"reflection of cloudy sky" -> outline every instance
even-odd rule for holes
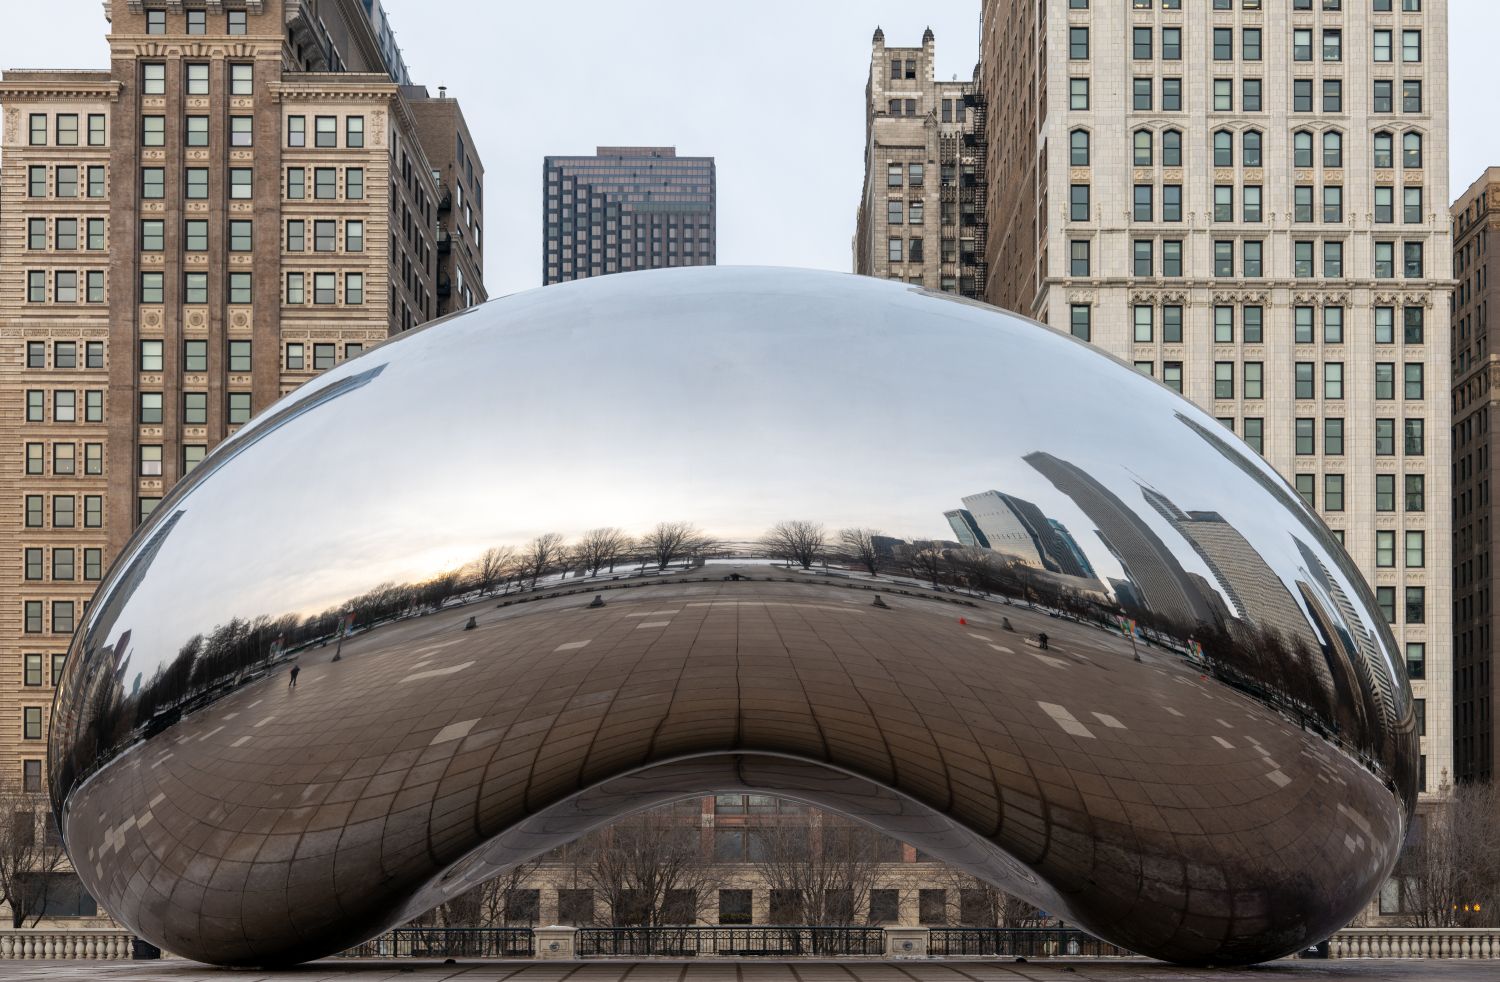
[[[780,519],[813,519],[830,527],[867,526],[900,538],[952,538],[944,516],[963,496],[993,488],[1030,501],[1067,527],[1102,576],[1120,576],[1119,565],[1093,534],[1094,523],[1020,457],[1042,449],[1087,470],[1145,519],[1188,569],[1212,579],[1200,559],[1141,497],[1139,483],[1159,489],[1184,510],[1217,511],[1237,527],[1291,586],[1298,562],[1286,519],[1254,482],[1173,418],[1178,411],[1218,425],[1157,384],[1069,339],[979,307],[876,281],[832,274],[722,268],[621,275],[512,296],[392,343],[324,376],[316,386],[388,361],[380,377],[291,421],[231,461],[178,504],[186,512],[115,627],[132,629],[137,653],[174,652],[187,637],[238,616],[318,612],[387,581],[416,581],[467,562],[492,545],[521,545],[536,534],[615,526],[638,534],[660,521],[689,520],[720,539],[753,539]]]

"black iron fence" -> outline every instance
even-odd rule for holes
[[[1077,929],[1055,928],[935,928],[930,929],[928,951],[933,957],[983,956],[1039,958],[1054,957],[1130,957],[1133,953],[1116,945],[1102,941]]]
[[[485,959],[508,958],[532,958],[535,954],[534,934],[530,928],[399,928],[341,953],[345,957],[381,958],[404,957],[427,958],[466,958]]]
[[[768,926],[739,927],[720,926],[716,927],[579,927],[575,941],[575,952],[579,958],[602,957],[742,957],[879,956],[884,953],[884,931],[877,927]]]

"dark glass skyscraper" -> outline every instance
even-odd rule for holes
[[[716,171],[713,157],[678,157],[674,147],[598,147],[595,156],[571,157],[548,156],[544,165],[544,285],[621,271],[716,264]]]

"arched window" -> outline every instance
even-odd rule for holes
[[[1422,167],[1422,137],[1420,133],[1408,132],[1403,135],[1403,169],[1417,169]]]
[[[1182,135],[1180,131],[1173,129],[1169,129],[1162,132],[1162,163],[1164,167],[1182,167]]]
[[[1086,130],[1076,129],[1070,132],[1070,166],[1090,166],[1090,141],[1089,134]]]
[[[1387,131],[1379,131],[1374,134],[1373,153],[1373,168],[1378,169],[1389,169],[1393,167],[1393,135]]]
[[[1311,132],[1303,130],[1294,132],[1294,167],[1303,168],[1311,168],[1313,164],[1313,140]]]
[[[1148,130],[1142,129],[1134,132],[1134,141],[1133,164],[1137,167],[1152,167],[1154,157],[1153,144],[1153,133]]]
[[[1342,136],[1341,132],[1334,130],[1324,131],[1323,138],[1323,168],[1343,168]]]
[[[1218,130],[1213,133],[1213,167],[1228,167],[1233,166],[1233,134],[1227,130]]]
[[[1243,166],[1250,168],[1258,168],[1262,166],[1262,135],[1259,130],[1246,130],[1242,136],[1242,158]]]

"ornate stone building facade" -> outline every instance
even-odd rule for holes
[[[974,81],[935,81],[935,36],[928,28],[919,47],[887,47],[883,30],[877,29],[873,39],[866,103],[865,175],[853,246],[854,273],[901,280],[936,290],[977,297],[986,277],[985,105]]]
[[[1134,2],[985,0],[980,80],[990,112],[989,253],[984,298],[1098,345],[1198,402],[1261,453],[1327,521],[1365,574],[1405,651],[1423,723],[1424,788],[1431,793],[1452,778],[1449,396],[1450,244],[1447,208],[1447,4],[1442,0],[1239,0]]]
[[[51,693],[73,631],[111,559],[169,488],[254,414],[313,376],[439,314],[484,299],[479,245],[483,171],[457,105],[398,85],[406,75],[381,14],[354,0],[224,0],[220,2],[113,0],[107,7],[111,66],[99,71],[6,71],[0,83],[4,127],[0,198],[0,525],[5,542],[0,632],[0,779],[40,791]],[[464,187],[464,290],[443,297],[443,241],[461,233],[441,223],[444,196],[456,178]]]

